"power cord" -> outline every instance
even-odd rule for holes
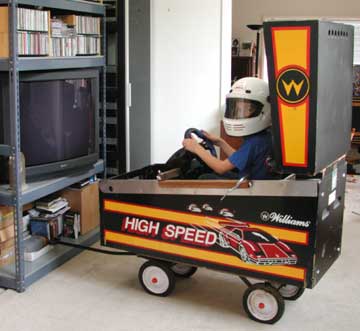
[[[62,241],[58,239],[54,239],[56,240],[51,240],[49,243],[52,245],[56,245],[58,244],[71,247],[77,248],[81,249],[95,252],[105,254],[111,255],[126,256],[132,256],[136,255],[136,254],[128,252],[118,252],[100,249],[86,246],[78,244],[71,243]]]

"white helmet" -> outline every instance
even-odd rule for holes
[[[223,121],[225,130],[228,135],[237,137],[250,135],[261,131],[272,125],[271,124],[271,113],[269,99],[269,88],[267,83],[259,78],[251,77],[247,77],[239,80],[234,83],[230,92],[226,97],[226,108]]]

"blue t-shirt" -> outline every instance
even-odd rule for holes
[[[247,175],[248,175],[249,179],[258,180],[265,179],[269,179],[269,174],[266,165],[266,158],[270,155],[272,143],[271,134],[267,129],[258,133],[245,137],[244,141],[240,148],[229,157],[229,161],[238,169],[239,173],[239,179]]]

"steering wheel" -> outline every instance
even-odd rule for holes
[[[187,139],[192,138],[192,134],[194,134],[204,141],[200,143],[205,149],[210,151],[211,155],[217,158],[217,153],[213,143],[203,134],[203,132],[195,128],[191,128],[187,129],[183,137]]]
[[[179,168],[181,171],[180,179],[197,179],[200,175],[211,172],[211,169],[199,158],[194,154],[188,151],[183,148],[181,148],[172,155],[167,161],[166,166],[169,169]],[[184,138],[191,138],[192,133],[204,140],[200,143],[204,148],[210,151],[211,155],[217,158],[217,154],[214,146],[212,142],[206,138],[204,134],[200,130],[193,128],[191,128],[185,131]]]

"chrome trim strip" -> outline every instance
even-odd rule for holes
[[[148,194],[181,195],[189,195],[224,196],[229,190],[225,188],[192,188],[174,187],[170,188],[160,186],[158,180],[141,180],[127,179],[123,180],[119,179],[110,179],[100,182],[100,189],[103,193],[124,194]],[[317,179],[310,179],[308,180],[280,180],[258,181],[253,181],[251,188],[240,188],[235,190],[228,194],[228,196],[255,196],[298,197],[318,197],[318,187],[321,181]],[[201,182],[206,182],[202,180]]]

